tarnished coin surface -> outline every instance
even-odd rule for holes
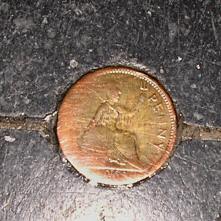
[[[88,73],[78,80],[68,91],[63,100],[58,113],[57,134],[61,150],[68,161],[82,174],[92,182],[111,185],[115,185],[132,184],[151,176],[162,167],[172,153],[175,144],[177,127],[176,113],[171,99],[163,87],[154,79],[150,76],[134,69],[123,67],[108,67]]]

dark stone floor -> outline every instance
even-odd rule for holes
[[[109,0],[67,1],[49,0],[0,0],[0,115],[16,116],[24,114],[31,117],[42,117],[55,111],[67,88],[87,71],[104,66],[122,64],[143,69],[151,68],[154,74],[167,88],[175,102],[178,110],[188,122],[221,127],[221,4],[220,0],[191,1],[177,0],[157,0],[153,1],[133,0],[123,1]],[[0,130],[0,220],[6,221],[36,220],[123,221],[215,221],[221,214],[221,142],[211,142],[189,141],[179,145],[167,168],[151,179],[131,189],[112,189],[95,187],[85,182],[75,173],[70,172],[60,159],[54,147],[36,133],[24,131]]]
[[[24,220],[59,220],[100,221],[104,220],[111,221],[119,220],[136,221],[174,221],[181,220],[196,221],[215,220],[219,213],[221,208],[221,193],[220,189],[221,177],[221,167],[220,160],[221,154],[219,142],[199,142],[193,141],[184,143],[178,147],[167,168],[157,175],[141,184],[129,189],[115,189],[95,187],[90,184],[83,181],[82,177],[68,171],[64,163],[62,163],[59,156],[47,142],[36,133],[5,131],[1,131],[0,136],[0,158],[1,162],[0,171],[1,171],[0,194],[1,203],[0,220],[7,220],[11,221]]]

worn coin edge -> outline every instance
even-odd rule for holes
[[[99,180],[96,182],[106,185],[113,185],[111,186],[120,185],[125,185],[137,183],[147,178],[149,178],[156,174],[160,169],[164,168],[166,163],[167,163],[175,148],[177,132],[177,115],[175,107],[172,99],[163,85],[148,72],[146,71],[140,71],[136,69],[131,67],[119,66],[111,66],[102,68],[90,71],[85,74],[75,82],[75,84],[87,77],[91,77],[91,75],[95,75],[95,77],[113,73],[120,74],[125,74],[137,77],[145,81],[149,84],[157,91],[164,101],[168,110],[171,123],[171,131],[169,140],[167,143],[165,152],[162,156],[153,167],[151,167],[150,171],[143,176],[136,179],[131,179],[130,182],[126,182],[122,181],[118,182],[115,180],[107,182],[106,183],[107,179],[105,179],[105,182],[100,182]],[[68,90],[64,97],[62,102],[66,99],[65,98],[73,88],[74,83]],[[70,162],[72,161],[68,159],[71,156],[63,155],[67,158],[72,165],[72,166],[76,168],[78,172],[80,172],[75,165]],[[61,143],[58,135],[58,138],[62,152],[63,152]],[[61,105],[58,112],[58,118],[62,105],[62,104]],[[58,119],[57,129],[57,133],[58,133],[59,121]],[[87,178],[89,178],[83,173],[81,174]]]

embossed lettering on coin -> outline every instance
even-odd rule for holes
[[[59,111],[57,132],[60,146],[64,155],[77,170],[91,180],[98,183],[115,185],[126,184],[131,184],[153,175],[161,167],[171,154],[175,143],[176,133],[176,114],[170,98],[163,88],[158,83],[158,82],[149,76],[133,69],[121,67],[113,67],[98,70],[85,75],[70,88],[63,101]]]

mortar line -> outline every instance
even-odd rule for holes
[[[0,116],[0,129],[15,129],[20,130],[37,131],[41,131],[46,127],[46,123],[44,119],[42,118],[25,117],[21,116],[16,117]]]
[[[10,116],[0,116],[0,129],[11,129],[15,130],[34,131],[39,132],[41,136],[48,139],[53,144],[57,143],[56,136],[54,132],[55,126],[56,126],[57,112],[52,112],[54,113],[49,114],[45,117],[37,118],[38,117],[18,116],[14,117]],[[217,127],[207,126],[189,123],[187,122],[182,122],[180,126],[181,126],[181,141],[192,140],[217,141],[221,141],[221,127]]]
[[[182,124],[181,141],[192,140],[212,141],[221,141],[221,127],[205,126],[204,125],[192,124],[187,122],[183,122]]]
[[[54,130],[57,117],[57,112],[54,112],[51,114],[46,115],[46,117],[36,117],[22,116],[24,115],[12,117],[13,116],[0,116],[0,129],[23,130],[24,131],[34,131],[39,133],[42,137],[46,138],[49,142],[54,144],[57,143],[55,136]]]

